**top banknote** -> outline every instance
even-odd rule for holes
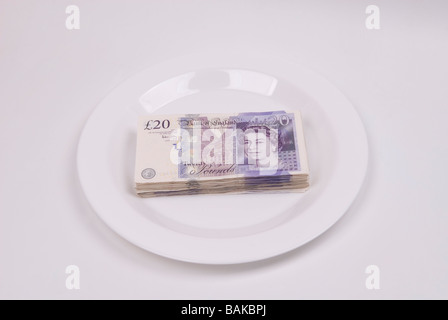
[[[238,184],[242,181],[254,188],[257,183],[268,185],[277,182],[294,187],[299,182],[300,189],[307,187],[308,165],[301,117],[299,112],[274,111],[270,112],[259,112],[224,114],[147,115],[139,118],[138,127],[135,178],[137,193],[142,193],[159,190],[165,192],[203,187],[218,188],[225,186],[227,191],[229,180]],[[219,186],[220,180],[224,183]]]

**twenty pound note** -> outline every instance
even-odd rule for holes
[[[223,114],[146,115],[139,118],[138,125],[135,177],[135,186],[137,194],[144,197],[212,193],[250,193],[264,191],[304,191],[309,187],[308,178],[308,164],[300,112],[273,111],[271,112],[259,112]]]

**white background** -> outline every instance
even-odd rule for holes
[[[448,169],[448,89],[448,1],[265,1],[133,1],[102,0],[14,1],[0,0],[0,299],[144,298],[149,299],[293,299],[336,298],[385,299],[448,298]],[[76,147],[84,123],[99,101],[124,80],[146,67],[184,54],[195,53],[218,45],[234,49],[276,52],[289,60],[316,70],[342,90],[358,110],[367,130],[370,152],[368,174],[360,195],[345,216],[329,231],[311,243],[288,254],[261,262],[230,266],[207,266],[174,261],[143,251],[117,236],[96,216],[83,195],[76,171]],[[381,290],[372,291],[365,288],[365,268],[373,263],[381,268]],[[65,26],[65,7],[77,4],[81,12],[81,29],[69,31]],[[381,11],[381,30],[366,30],[366,10],[368,4],[377,4]],[[73,263],[81,269],[81,290],[67,290],[65,268]]]

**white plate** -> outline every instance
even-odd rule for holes
[[[171,258],[191,262],[213,264],[228,264],[255,261],[275,256],[299,247],[321,234],[335,223],[346,211],[356,196],[362,184],[367,167],[368,149],[364,127],[352,105],[333,85],[312,71],[287,62],[253,55],[249,58],[223,53],[216,53],[183,57],[154,66],[132,77],[113,90],[99,105],[89,118],[81,136],[78,149],[78,167],[81,184],[90,203],[101,218],[122,237],[146,250]],[[263,111],[296,108],[302,113],[310,166],[311,189],[303,194],[201,195],[143,199],[136,196],[133,190],[133,174],[135,157],[136,123],[139,113],[207,113]]]

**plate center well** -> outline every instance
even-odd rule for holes
[[[133,204],[141,214],[168,229],[197,236],[208,237],[229,237],[242,236],[264,231],[282,223],[301,211],[299,203],[306,194],[296,193],[259,193],[254,194],[228,195],[198,195],[165,197],[145,199],[132,199]],[[295,106],[285,105],[274,95],[279,83],[277,79],[261,73],[241,70],[221,71],[206,70],[198,73],[191,73],[175,77],[151,88],[140,97],[138,105],[130,107],[138,114],[152,113],[159,114],[216,113],[267,111],[287,109],[291,110],[308,100],[300,92],[296,92]],[[132,179],[133,170],[129,170],[129,175],[125,179]],[[126,165],[133,169],[133,159]],[[133,150],[129,148],[124,154],[129,154]],[[135,118],[129,122],[135,124]]]

